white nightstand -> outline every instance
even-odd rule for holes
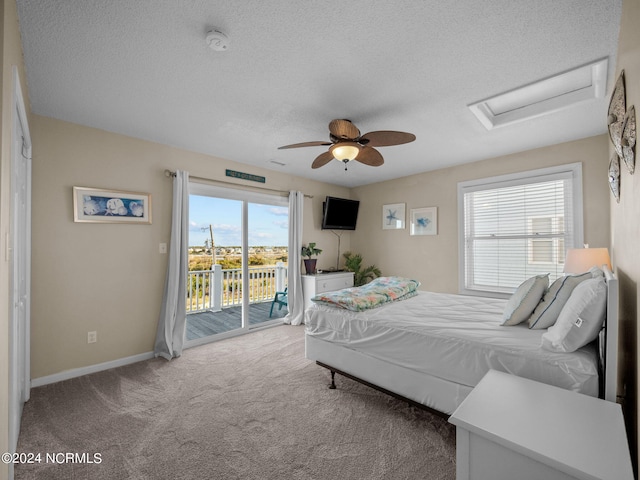
[[[633,476],[628,444],[620,405],[497,371],[491,370],[478,384],[448,420],[456,426],[457,458],[457,480],[562,480],[573,479],[632,480]]]
[[[305,310],[312,305],[311,298],[320,293],[338,290],[345,288],[353,287],[354,283],[354,272],[335,272],[333,273],[324,273],[313,275],[302,275],[302,283],[303,289]]]

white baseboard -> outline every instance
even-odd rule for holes
[[[37,378],[31,380],[31,387],[33,388],[55,383],[73,378],[114,368],[135,363],[154,358],[154,352],[147,352],[144,353],[111,361],[85,367],[68,370],[55,374]]]

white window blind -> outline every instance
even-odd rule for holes
[[[462,206],[461,219],[461,293],[484,294],[510,294],[521,282],[534,275],[550,273],[550,283],[562,274],[566,249],[582,243],[582,212],[581,173],[580,164],[573,164],[569,167],[548,169],[514,175],[463,183],[459,185],[459,202]]]

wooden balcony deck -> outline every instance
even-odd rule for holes
[[[195,313],[188,313],[186,319],[187,327],[186,340],[189,341],[213,335],[227,332],[241,327],[241,306],[224,308],[218,312],[207,311]],[[273,316],[269,318],[269,311],[271,307],[271,301],[257,303],[251,304],[249,308],[249,322],[250,326],[254,326],[258,324],[279,318],[283,318],[287,313],[286,306],[279,310],[277,303],[274,307]]]

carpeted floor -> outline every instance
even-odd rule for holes
[[[455,479],[455,429],[443,419],[337,375],[338,390],[328,390],[329,372],[304,358],[304,327],[281,326],[183,351],[183,357],[170,361],[155,359],[34,389],[24,411],[18,451],[42,455],[39,463],[16,466],[16,479],[225,479],[332,479],[419,479]],[[59,453],[77,454],[68,457]]]

